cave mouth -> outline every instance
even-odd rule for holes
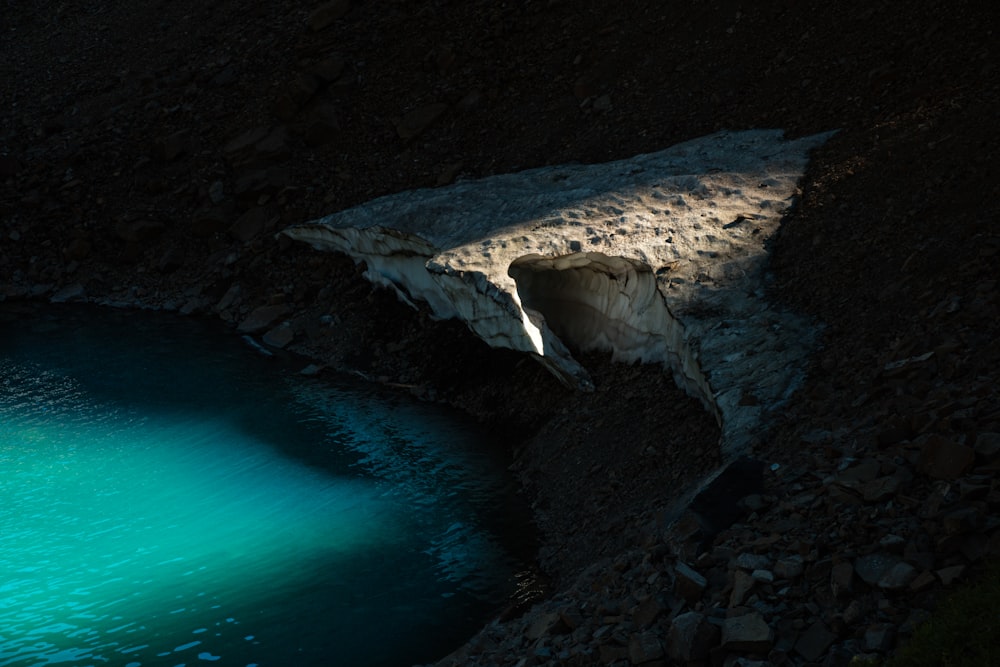
[[[5,496],[0,512],[0,569],[7,575],[0,590],[0,663],[149,665],[212,662],[220,664],[371,665],[428,663],[447,654],[479,629],[514,592],[512,583],[532,553],[529,509],[517,503],[506,450],[466,417],[358,382],[301,376],[303,362],[261,355],[213,321],[69,305],[39,308],[0,306],[0,486]]]
[[[539,328],[547,327],[567,348],[580,352],[610,351],[613,361],[629,363],[659,363],[670,369],[677,384],[689,394],[700,399],[709,411],[719,417],[711,393],[694,355],[686,344],[683,327],[670,312],[657,285],[656,277],[649,266],[638,260],[596,252],[582,252],[554,257],[526,254],[510,264],[508,274],[515,282],[522,307]]]
[[[649,267],[637,261],[595,252],[586,252],[547,258],[535,255],[522,256],[510,265],[508,273],[515,281],[522,306],[532,315],[540,314],[548,327],[568,348],[581,352],[598,350],[611,352],[614,361],[633,362],[665,362],[667,355],[663,332],[667,330],[672,319],[656,286],[655,277]]]

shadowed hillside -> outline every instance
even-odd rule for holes
[[[514,664],[524,655],[543,664],[651,664],[753,656],[779,664],[841,664],[854,654],[888,656],[947,591],[1000,552],[996,471],[1000,451],[997,130],[1000,84],[994,14],[978,2],[772,2],[760,7],[731,2],[406,1],[269,4],[244,0],[68,3],[27,0],[6,5],[0,25],[0,299],[87,300],[221,317],[257,336],[288,320],[288,332],[270,342],[431,399],[453,402],[511,434],[518,468],[543,535],[538,576],[525,584],[522,604],[453,659],[460,664]],[[806,385],[759,438],[753,455],[765,466],[762,489],[743,498],[735,525],[711,526],[693,512],[665,531],[673,501],[718,464],[715,422],[658,368],[613,365],[599,355],[586,359],[598,389],[586,397],[565,390],[535,364],[514,354],[489,350],[458,324],[434,322],[368,285],[350,262],[276,240],[276,231],[381,195],[550,164],[618,160],[724,129],[783,128],[792,136],[839,130],[814,156],[799,198],[773,245],[771,297],[825,327]],[[727,621],[750,617],[756,636],[738,640]]]

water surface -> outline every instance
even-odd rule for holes
[[[523,510],[513,497],[502,451],[471,423],[445,411],[356,383],[307,378],[295,372],[305,363],[267,358],[215,324],[151,313],[60,306],[39,311],[0,309],[0,665],[406,665],[438,659],[468,636],[503,603],[520,562],[513,554],[523,542]]]

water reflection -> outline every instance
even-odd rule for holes
[[[484,435],[443,412],[355,385],[334,385],[289,374],[206,324],[158,316],[68,308],[31,317],[23,312],[0,320],[0,596],[0,665],[69,664],[127,664],[395,665],[435,659],[473,631],[506,596],[517,563],[505,538],[521,528],[500,455],[483,446]]]

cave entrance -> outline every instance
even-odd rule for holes
[[[533,255],[521,257],[510,265],[508,273],[515,280],[522,305],[531,314],[541,315],[549,329],[567,346],[578,351],[608,350],[616,361],[666,362],[668,357],[666,334],[676,322],[670,314],[656,285],[656,279],[649,267],[635,260],[591,252],[549,258]]]
[[[699,398],[709,412],[719,418],[710,387],[686,338],[683,325],[671,314],[657,286],[656,278],[649,266],[637,260],[595,252],[585,252],[553,257],[526,255],[511,263],[507,273],[515,281],[521,306],[539,329],[547,329],[567,347],[580,352],[599,350],[611,351],[613,361],[627,362],[660,363],[671,371],[677,384],[690,395]]]

